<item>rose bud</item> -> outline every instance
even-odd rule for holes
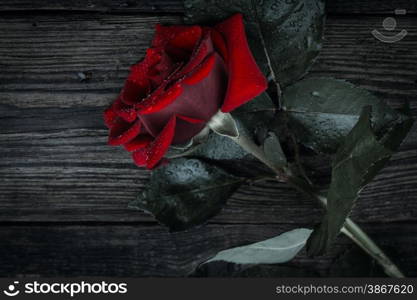
[[[157,25],[154,39],[143,60],[131,67],[131,71],[117,99],[104,113],[105,122],[110,130],[108,142],[111,145],[123,145],[126,150],[132,152],[133,159],[138,166],[144,166],[151,169],[159,164],[170,146],[186,143],[201,131],[218,111],[229,112],[233,110],[262,93],[267,88],[267,81],[255,62],[247,43],[242,15],[236,14],[214,27],[188,26],[167,26]]]

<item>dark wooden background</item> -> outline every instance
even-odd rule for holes
[[[116,97],[130,66],[141,58],[150,41],[155,23],[180,23],[183,10],[181,1],[92,0],[88,1],[74,0],[60,1],[0,0],[0,276],[29,275],[185,276],[200,262],[222,249],[265,239],[299,226],[309,226],[319,221],[322,212],[316,203],[299,195],[284,185],[272,181],[243,187],[235,194],[222,211],[206,225],[182,232],[170,233],[150,216],[127,208],[127,204],[146,186],[149,173],[134,166],[127,152],[106,145],[107,132],[101,118],[102,110]],[[377,94],[397,108],[406,100],[410,101],[413,113],[417,116],[417,2],[413,0],[384,1],[334,0],[329,2],[324,48],[311,73],[346,79]],[[352,216],[393,258],[408,276],[417,276],[417,133],[415,125],[400,150],[372,183],[364,190]],[[341,237],[330,254],[314,259],[307,258],[303,252],[285,268],[267,267],[277,276],[292,274],[318,276],[373,276],[381,272],[348,239]],[[382,29],[382,19],[393,14],[395,8],[407,9],[407,15],[396,17],[399,29],[406,29],[409,35],[397,44],[384,44],[371,35],[372,29]],[[223,264],[213,271],[208,270],[209,275],[227,274],[233,267]]]

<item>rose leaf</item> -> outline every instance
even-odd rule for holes
[[[239,108],[232,112],[232,116],[240,122],[242,127],[246,130],[246,134],[254,135],[258,130],[262,127],[268,128],[268,124],[273,121],[276,116],[276,107],[272,100],[266,92],[265,92],[260,95]]]
[[[304,75],[312,65],[321,48],[324,19],[324,0],[297,0],[293,1],[275,0],[256,1],[252,0],[242,0],[238,1],[232,0],[215,1],[197,0],[184,0],[185,12],[185,21],[189,23],[213,25],[236,13],[240,13],[244,15],[247,37],[255,58],[263,71],[271,79],[283,86],[293,83]]]
[[[392,109],[368,91],[355,86],[345,81],[331,78],[312,77],[307,79],[302,80],[297,83],[286,88],[283,94],[283,107],[287,116],[288,124],[300,143],[318,153],[334,154],[337,150],[343,141],[345,136],[350,132],[358,120],[363,106],[372,105],[372,126],[378,137],[388,130],[404,116]]]
[[[150,180],[145,191],[135,200],[130,203],[129,207],[146,211],[153,215],[159,222],[169,227],[171,231],[183,230],[192,226],[201,224],[219,212],[226,201],[233,193],[245,180],[227,173],[218,167],[210,165],[198,159],[191,159],[179,158],[170,161],[166,166],[160,167],[152,172]]]
[[[304,246],[312,231],[311,229],[299,228],[281,234],[275,237],[259,242],[239,247],[224,250],[218,253],[212,258],[204,263],[208,263],[218,261],[222,261],[231,262],[237,264],[270,264],[283,263],[289,261],[294,258],[297,254]]]
[[[283,167],[287,165],[287,160],[285,155],[283,151],[279,140],[275,133],[271,132],[269,132],[267,137],[264,142],[263,147],[264,152],[267,158],[274,163],[275,166],[279,167]]]
[[[356,124],[346,137],[335,154],[332,164],[332,179],[327,195],[327,211],[322,222],[319,227],[315,229],[308,242],[307,247],[309,255],[318,255],[323,253],[329,246],[339,233],[352,209],[359,193],[366,184],[369,183],[372,179],[390,158],[393,152],[407,134],[412,124],[411,120],[404,123],[400,122],[395,125],[379,139],[371,125],[371,112],[372,106],[366,106],[363,110]]]

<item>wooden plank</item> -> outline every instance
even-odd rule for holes
[[[382,14],[393,15],[396,9],[402,10],[406,10],[407,14],[417,14],[417,3],[412,0],[352,0],[348,1],[340,0],[326,0],[326,8],[328,13],[335,14]]]
[[[9,116],[0,116],[0,127],[7,131],[11,123],[18,123],[20,132],[0,134],[0,154],[3,158],[0,162],[0,221],[111,221],[154,222],[149,215],[127,209],[127,203],[132,200],[146,187],[148,172],[135,167],[132,163],[128,153],[122,149],[106,146],[106,129],[97,129],[100,112],[92,114],[90,110],[83,111],[68,109],[71,113],[54,115],[39,109],[30,109],[38,113],[36,117],[24,114],[25,110],[20,109],[20,114],[15,121],[8,111]],[[375,221],[395,221],[416,220],[417,203],[416,188],[417,167],[416,138],[403,145],[403,151],[397,153],[387,167],[363,192],[354,216],[362,220]],[[283,184],[271,181],[243,187],[234,195],[220,215],[211,221],[217,223],[281,223],[314,222],[319,220],[319,208],[315,203],[302,197],[292,189]],[[46,116],[48,121],[42,125],[41,121]],[[68,129],[58,128],[66,125]],[[76,117],[82,117],[81,122]],[[90,125],[85,120],[91,120]]]
[[[128,71],[128,66],[141,58],[152,36],[155,22],[171,23],[180,21],[176,16],[120,16],[76,14],[59,16],[3,16],[0,20],[0,63],[3,71],[0,75],[0,157],[0,221],[32,222],[36,221],[75,222],[109,221],[114,222],[155,222],[149,215],[127,209],[127,204],[146,186],[148,173],[132,164],[128,153],[118,148],[106,146],[107,131],[101,121],[101,112],[116,96]],[[326,28],[324,48],[311,74],[337,77],[348,80],[373,91],[397,108],[408,99],[417,116],[417,87],[415,82],[417,71],[417,24],[413,18],[405,17],[400,20],[411,34],[397,44],[383,44],[372,37],[369,32],[382,20],[378,17],[329,17]],[[417,219],[417,149],[417,131],[415,126],[406,142],[381,174],[363,192],[353,217],[363,221],[412,221]],[[283,184],[268,182],[242,187],[232,198],[220,214],[211,221],[215,223],[286,223],[317,222],[320,217],[320,210],[316,204],[302,197]],[[81,83],[78,72],[91,72],[92,78]]]
[[[158,226],[86,226],[69,225],[65,226],[40,226],[35,224],[30,226],[14,226],[0,227],[0,276],[83,276],[123,276],[127,277],[146,276],[186,276],[200,263],[222,249],[250,243],[277,235],[294,227],[293,225],[211,225],[177,233],[170,233]],[[395,261],[408,277],[417,276],[417,259],[414,254],[417,243],[417,233],[415,224],[363,224],[365,229]],[[354,245],[344,237],[340,237],[329,254],[314,259],[306,257],[305,253],[299,254],[296,259],[284,266],[302,269],[298,276],[304,276],[311,270],[322,276],[336,275],[343,276],[368,276],[373,274],[355,273],[357,266],[352,266],[341,256]],[[344,264],[337,264],[341,258]],[[366,258],[361,263],[370,261]]]
[[[91,12],[124,13],[183,13],[184,9],[182,0],[158,0],[154,1],[138,0],[92,0],[88,1],[70,0],[53,1],[43,0],[32,1],[28,0],[2,0],[0,3],[0,11],[40,11],[86,11]],[[326,0],[328,13],[341,14],[393,14],[395,9],[406,9],[410,15],[417,13],[417,5],[415,1],[411,0],[353,0],[349,1],[339,0]]]
[[[24,107],[38,107],[105,106],[112,101],[127,75],[129,66],[141,59],[152,38],[156,23],[168,24],[181,22],[179,17],[170,17],[150,16],[146,17],[130,16],[114,16],[87,14],[75,14],[77,15],[15,16],[4,16],[0,18],[0,66],[2,70],[0,77],[1,86],[0,91],[0,103]]]
[[[69,108],[63,109],[43,108],[18,109],[11,107],[4,107],[0,112],[0,156],[4,157],[0,163],[0,191],[0,221],[129,221],[153,222],[150,216],[127,209],[127,203],[146,187],[148,172],[135,167],[132,163],[128,153],[118,148],[106,146],[107,130],[103,128],[101,121],[101,108]],[[416,220],[416,170],[417,162],[416,139],[414,135],[410,135],[401,152],[397,153],[387,167],[362,193],[362,198],[356,211],[361,220],[392,221]],[[213,222],[224,222],[239,223],[248,222],[283,223],[306,221],[315,222],[319,217],[317,205],[308,199],[301,198],[295,191],[282,184],[271,181],[244,187],[235,194],[223,211]]]
[[[39,107],[105,106],[114,99],[127,74],[129,66],[141,59],[152,38],[155,23],[180,23],[180,17],[149,17],[76,14],[75,15],[41,16],[3,16],[0,20],[0,65],[3,71],[0,75],[0,104],[6,104],[24,108]],[[399,27],[406,29],[409,33],[402,41],[392,44],[381,43],[370,34],[373,29],[380,29],[383,17],[328,17],[325,35],[326,41],[319,60],[313,70],[314,74],[335,76],[349,80],[373,91],[397,107],[405,100],[410,100],[415,110],[417,90],[416,80],[417,40],[417,19],[412,17],[403,17],[398,19]],[[91,79],[81,82],[80,72]]]
[[[0,11],[40,11],[80,11],[95,12],[118,13],[122,12],[137,13],[153,13],[157,14],[166,13],[183,13],[183,0],[156,0],[151,1],[143,0],[91,0],[87,1],[71,0],[52,1],[44,0],[37,1],[23,0],[14,1],[12,0],[2,0],[0,4]]]

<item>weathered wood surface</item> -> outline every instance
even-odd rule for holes
[[[292,228],[292,225],[212,225],[172,234],[158,226],[105,226],[101,224],[89,226],[82,225],[53,226],[46,224],[26,226],[9,226],[0,228],[0,275],[20,275],[77,276],[81,275],[100,276],[186,276],[200,263],[222,249],[270,237]],[[303,252],[295,259],[285,265],[299,270],[301,276],[342,276],[368,276],[382,273],[377,266],[363,270],[359,264],[371,262],[360,252],[355,252],[356,256],[353,261],[338,261],[337,257],[350,252],[353,244],[342,236],[329,254],[315,259],[308,259]],[[395,224],[382,224],[364,225],[364,229],[392,256],[401,268],[405,270],[409,276],[417,276],[415,249],[417,242],[417,226]]]
[[[284,185],[273,182],[259,183],[241,188],[231,199],[221,213],[210,221],[209,225],[181,233],[169,234],[148,215],[127,209],[126,205],[146,186],[148,172],[134,167],[125,151],[106,146],[106,131],[101,120],[102,109],[114,99],[128,71],[128,66],[141,58],[152,36],[154,23],[179,23],[180,16],[173,14],[111,14],[68,12],[69,7],[77,11],[84,1],[61,2],[65,14],[44,13],[43,9],[59,9],[41,6],[47,1],[38,1],[38,13],[23,14],[16,11],[30,8],[30,1],[0,1],[0,172],[0,233],[2,244],[0,248],[0,275],[15,274],[72,275],[183,276],[200,261],[220,249],[260,240],[297,226],[308,225],[318,221],[321,212],[316,203],[302,197]],[[417,113],[417,19],[412,16],[398,17],[398,25],[410,32],[404,40],[394,44],[384,44],[374,39],[370,33],[372,29],[381,27],[382,16],[341,16],[328,17],[323,51],[312,71],[312,75],[329,75],[348,80],[373,91],[397,108],[406,100],[410,101],[414,117]],[[417,132],[415,126],[400,150],[381,173],[363,192],[353,215],[354,219],[360,221],[383,246],[391,247],[408,275],[416,276],[417,264],[414,253],[417,243],[415,237],[417,213]],[[293,263],[298,266],[305,265],[323,275],[331,275],[332,261],[351,243],[341,238],[333,253],[313,261],[302,256]],[[177,12],[173,5],[179,1],[166,1],[167,12]],[[95,1],[107,9],[114,9],[105,1]]]
[[[115,13],[133,13],[137,12],[148,13],[182,13],[184,9],[182,0],[91,0],[87,1],[79,0],[63,0],[57,1],[39,0],[35,1],[27,0],[2,0],[0,3],[0,11],[26,11],[31,10],[58,11],[79,11]],[[410,0],[352,0],[348,1],[344,0],[326,0],[327,10],[329,13],[342,14],[393,14],[396,9],[406,9],[409,14],[413,14],[417,13],[417,2]]]
[[[146,184],[147,171],[136,168],[131,162],[130,155],[121,149],[106,146],[107,131],[101,120],[102,109],[114,99],[126,75],[129,65],[141,58],[152,36],[152,28],[156,22],[180,22],[178,17],[101,16],[92,21],[88,15],[77,15],[53,17],[49,16],[7,17],[0,21],[1,38],[4,42],[0,52],[2,65],[0,98],[1,158],[1,202],[0,221],[130,221],[154,222],[151,216],[127,209],[127,205]],[[366,22],[353,18],[337,18],[328,19],[325,47],[312,72],[313,75],[329,75],[346,79],[374,91],[396,107],[408,99],[416,112],[417,78],[417,66],[411,63],[417,56],[415,36],[389,47],[375,41],[369,32],[380,18],[367,18]],[[416,210],[417,136],[414,130],[384,171],[363,193],[363,199],[355,213],[360,215],[362,221],[417,220]],[[281,223],[318,220],[319,216],[315,203],[303,198],[281,184],[269,182],[240,189],[222,212],[213,222]],[[411,18],[406,18],[403,25],[413,34],[417,29]],[[78,76],[80,72],[91,73],[91,80],[82,82]]]

